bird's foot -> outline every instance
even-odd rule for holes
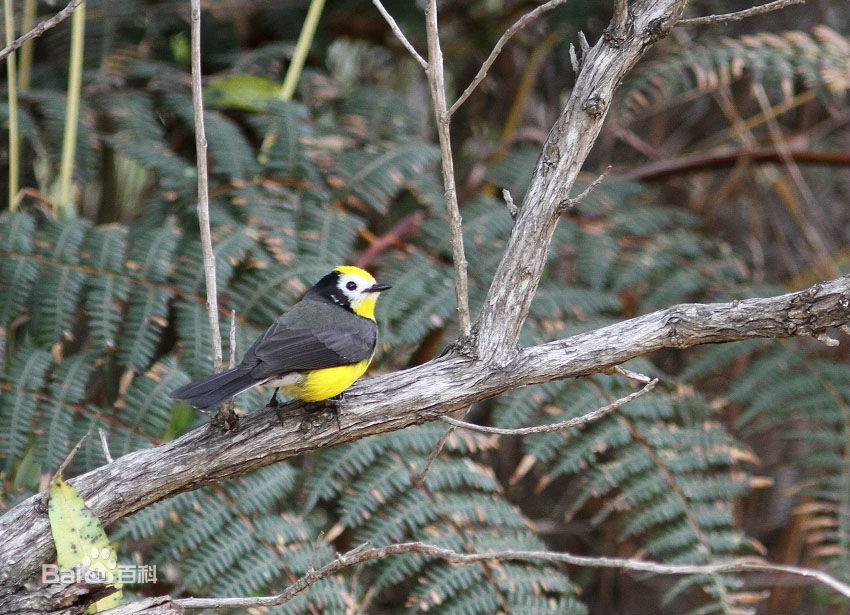
[[[278,389],[275,390],[270,400],[266,405],[266,407],[278,410],[280,408],[281,404],[277,397]]]
[[[337,395],[327,399],[322,402],[323,404],[333,412],[339,430],[341,431],[341,426],[339,410],[339,406],[344,400],[344,392],[342,392]]]

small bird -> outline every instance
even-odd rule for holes
[[[365,372],[373,357],[377,342],[377,326],[374,312],[379,293],[389,289],[390,285],[378,283],[368,271],[352,266],[339,266],[319,280],[301,299],[275,321],[249,348],[239,365],[190,383],[171,392],[171,398],[183,400],[200,409],[208,409],[219,405],[231,397],[256,385],[267,384],[276,387],[269,406],[278,407],[277,393],[279,388],[292,397],[310,402],[322,401],[337,397]]]

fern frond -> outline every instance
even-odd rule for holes
[[[75,412],[74,405],[82,403],[86,397],[89,382],[95,368],[95,353],[83,352],[66,358],[51,372],[47,390],[50,397],[49,401],[41,405],[40,409],[47,419],[47,427],[43,434],[38,435],[38,460],[45,469],[58,468],[74,443],[70,439]]]
[[[98,270],[99,274],[88,276],[86,280],[86,294],[85,303],[92,343],[95,347],[103,349],[114,349],[116,345],[116,338],[122,315],[122,308],[130,290],[130,281],[123,273],[123,268],[127,230],[117,225],[105,225],[91,229],[87,235],[81,254],[81,262]]]
[[[3,387],[0,391],[0,450],[5,458],[4,469],[7,478],[11,474],[22,453],[29,443],[32,433],[32,419],[37,406],[37,393],[44,387],[48,368],[52,363],[51,354],[44,350],[27,346],[19,349],[4,375]]]
[[[177,367],[173,358],[169,358],[155,364],[145,373],[134,378],[120,405],[121,409],[122,422],[128,426],[131,434],[140,434],[154,441],[163,437],[170,422],[174,404],[168,393],[186,382],[186,377]],[[119,454],[125,454],[139,447],[132,439],[126,438],[123,445],[118,444]]]
[[[88,223],[82,219],[60,224],[48,222],[43,230],[38,233],[35,242],[35,251],[49,261],[42,269],[34,289],[33,298],[33,322],[31,326],[36,342],[43,346],[48,347],[71,336],[71,325],[87,274],[75,266],[79,263],[81,249]]]
[[[421,487],[411,480],[417,468],[423,467],[430,448],[421,446],[445,429],[426,425],[400,432],[387,437],[369,439],[321,452],[315,465],[318,481],[308,475],[307,482],[331,498],[343,493],[336,505],[341,524],[354,532],[354,542],[368,541],[374,544],[387,544],[403,540],[420,540],[460,550],[483,551],[506,548],[545,548],[529,530],[529,522],[516,508],[505,500],[491,470],[460,455],[458,450],[467,449],[468,443],[447,441],[447,454],[435,462]],[[575,590],[564,575],[551,567],[520,563],[510,565],[523,572],[512,575],[503,572],[506,563],[496,562],[475,566],[453,566],[421,556],[408,555],[373,564],[376,574],[373,591],[380,591],[399,583],[414,584],[409,600],[415,611],[489,613],[511,604],[513,599],[551,605],[568,603],[580,613],[583,608],[569,600]],[[411,434],[424,429],[424,437],[412,439]],[[493,440],[477,437],[478,447]],[[551,601],[541,600],[549,592],[558,598]]]
[[[170,223],[159,228],[141,233],[134,241],[130,248],[125,268],[146,281],[133,287],[129,294],[118,346],[118,359],[124,365],[131,366],[138,370],[145,370],[155,353],[161,331],[167,323],[168,302],[174,292],[165,283],[173,267],[173,255],[179,239],[179,232],[174,224]]]
[[[745,475],[732,471],[737,446],[720,424],[707,421],[712,409],[697,399],[689,399],[690,407],[683,412],[676,409],[681,402],[662,393],[654,393],[637,399],[610,415],[565,438],[559,434],[546,434],[526,441],[526,456],[542,465],[540,488],[550,484],[561,476],[579,474],[585,479],[574,498],[567,515],[575,515],[591,501],[599,502],[591,523],[598,524],[612,517],[619,519],[622,534],[647,542],[656,557],[671,561],[705,562],[710,557],[720,557],[745,551],[751,543],[735,528],[730,502],[746,490]],[[561,383],[557,386],[539,387],[537,403],[551,409],[536,422],[560,421],[606,403],[606,396],[621,396],[613,380],[596,376],[595,382]],[[712,577],[708,591],[719,595],[712,608],[723,611],[731,604],[724,576]],[[531,406],[514,402],[497,415],[504,421],[528,420]],[[701,421],[694,416],[699,407]]]
[[[691,92],[703,93],[713,91],[749,74],[758,80],[776,81],[786,97],[791,97],[798,79],[806,89],[835,94],[846,92],[850,86],[850,64],[846,50],[850,42],[845,36],[823,25],[818,25],[809,33],[801,31],[788,31],[778,34],[767,32],[709,41],[695,47],[665,56],[665,58],[638,71],[629,78],[621,90],[625,110],[624,121],[630,122],[644,109],[658,110],[675,101],[675,96]]]
[[[264,166],[273,176],[283,178],[296,178],[316,187],[322,185],[321,177],[304,143],[314,139],[315,133],[309,113],[303,105],[293,102],[282,101],[275,99],[270,102],[267,116],[252,116],[249,120],[260,135],[272,135],[265,151],[266,158]]]
[[[149,286],[138,286],[132,289],[127,300],[128,306],[126,310],[118,344],[118,358],[122,365],[130,366],[138,370],[144,370],[154,356],[160,337],[160,333],[167,323],[168,302],[172,295],[170,289],[151,285]]]
[[[344,187],[337,196],[344,202],[349,199],[364,202],[379,213],[386,213],[390,202],[401,190],[407,181],[427,171],[429,167],[438,160],[439,153],[435,145],[416,139],[409,139],[392,148],[381,151],[344,151],[335,158],[336,170],[340,177],[340,184]]]
[[[365,132],[368,139],[373,142],[379,142],[385,140],[400,142],[418,131],[421,119],[398,92],[387,88],[377,87],[358,87],[348,96],[343,99],[341,106],[341,113],[350,115],[365,123],[364,128],[361,132]]]
[[[31,292],[39,271],[39,266],[32,260],[24,257],[33,250],[33,238],[35,231],[35,222],[32,217],[23,213],[6,211],[0,223],[0,287],[3,291],[0,295],[0,322],[4,325],[23,313],[26,309]]]
[[[381,324],[382,342],[391,345],[402,343],[410,343],[420,339],[431,330],[445,325],[454,313],[456,300],[452,272],[449,267],[431,261],[424,255],[418,252],[409,255],[405,258],[388,264],[384,275],[391,281],[394,289],[379,302],[376,314]]]

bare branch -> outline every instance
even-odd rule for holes
[[[561,213],[583,202],[605,179],[611,168],[610,164],[605,170],[584,189],[581,193],[574,197],[570,197],[564,200],[559,206]]]
[[[395,20],[384,7],[380,0],[373,0],[373,3],[387,22],[394,34],[413,57],[420,65],[423,69],[427,70],[428,64],[424,58],[419,54],[403,33]]]
[[[566,3],[569,0],[551,0],[537,7],[520,18],[504,32],[489,55],[482,64],[478,72],[467,87],[447,112],[447,117],[451,117],[483,80],[486,76],[490,68],[508,41],[521,29],[544,13]]]
[[[201,11],[200,0],[190,0],[191,12],[191,75],[197,166],[198,197],[197,210],[200,229],[200,236],[207,292],[207,309],[213,344],[213,370],[218,371],[222,364],[222,344],[219,326],[215,263],[210,227],[207,157],[207,143],[205,132],[201,70]]]
[[[502,195],[509,213],[513,219],[516,219],[518,211],[518,209],[514,202],[512,195],[508,189],[502,189]]]
[[[497,268],[477,325],[476,351],[479,358],[503,366],[512,362],[517,353],[517,341],[543,271],[552,237],[562,210],[562,205],[598,135],[613,98],[614,92],[623,77],[654,42],[666,36],[681,15],[686,0],[653,0],[632,5],[626,38],[615,46],[604,36],[582,55],[580,72],[565,108],[548,135],[502,259]]]
[[[203,426],[159,446],[135,451],[69,481],[79,492],[92,512],[106,525],[162,499],[250,471],[305,452],[396,430],[433,419],[521,386],[601,372],[656,350],[746,339],[810,336],[850,321],[850,275],[780,296],[711,304],[683,304],[567,338],[521,349],[513,362],[504,368],[492,363],[451,354],[410,369],[359,381],[346,391],[345,401],[339,405],[343,429],[338,429],[331,412],[317,412],[315,404],[289,403],[279,417],[273,409],[260,409],[242,416],[237,429],[227,434]],[[47,520],[36,508],[36,495],[11,508],[0,519],[0,561],[15,562],[15,566],[0,566],[0,586],[22,583],[52,556],[53,544]]]
[[[577,76],[580,71],[581,65],[573,43],[570,43],[569,48],[569,54],[572,67]]]
[[[766,4],[731,13],[713,15],[679,20],[675,25],[678,26],[697,26],[738,21],[754,16],[782,9],[788,6],[805,3],[805,0],[776,0]]]
[[[650,382],[652,379],[651,377],[640,373],[629,370],[620,366],[615,366],[611,371],[611,373],[615,373],[624,377],[641,382],[645,384]]]
[[[105,431],[102,427],[98,427],[98,431],[104,456],[107,462],[108,463],[112,463],[114,460],[110,452],[107,439],[107,435]]]
[[[605,406],[580,416],[559,423],[522,428],[500,428],[476,425],[446,416],[438,417],[441,421],[457,427],[479,432],[503,435],[523,435],[554,432],[581,426],[599,419],[617,409],[652,390],[658,382],[657,377],[648,383],[642,388]]]
[[[66,7],[61,10],[54,16],[40,23],[34,28],[21,36],[0,51],[0,60],[5,58],[29,40],[40,36],[72,15],[77,6],[81,4],[84,0],[71,0]]]
[[[291,600],[300,592],[319,581],[344,569],[369,561],[386,559],[393,555],[414,553],[443,559],[452,563],[465,565],[488,561],[540,561],[592,568],[610,568],[664,575],[707,575],[736,572],[764,572],[774,574],[786,574],[815,580],[846,597],[850,597],[850,586],[823,571],[801,567],[773,564],[757,558],[738,558],[733,560],[703,564],[671,564],[633,559],[583,556],[557,552],[510,550],[480,553],[462,553],[449,549],[421,542],[408,542],[379,547],[371,547],[365,544],[336,557],[333,561],[320,568],[305,575],[278,594],[270,596],[242,598],[187,598],[173,601],[185,609],[245,608],[278,606]]]
[[[446,110],[446,101],[442,51],[440,47],[436,0],[429,0],[425,12],[428,49],[428,65],[426,71],[434,107],[436,124],[441,153],[441,165],[451,236],[459,326],[462,336],[469,336],[471,330],[468,293],[467,264],[463,241],[462,222],[457,196],[449,125],[450,117]]]
[[[49,480],[44,486],[40,493],[41,499],[40,505],[46,512],[51,496],[51,489],[58,476],[62,476],[67,467],[72,461],[83,445],[88,438],[89,434],[85,433],[82,437],[67,455],[57,469],[52,475]]]
[[[414,481],[420,488],[424,483],[425,478],[431,467],[444,448],[448,440],[456,430],[458,426],[450,426],[445,432],[430,453],[421,471],[415,476]],[[464,419],[471,409],[470,405],[459,414]]]
[[[619,41],[625,40],[626,32],[626,28],[628,16],[628,0],[615,0],[615,6],[613,22],[613,36]]]

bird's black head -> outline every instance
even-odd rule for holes
[[[306,296],[312,299],[326,301],[344,308],[366,318],[374,319],[374,312],[375,302],[379,293],[389,289],[389,285],[376,282],[373,276],[364,270],[353,266],[339,266],[319,280],[308,292]]]
[[[350,298],[339,288],[341,273],[335,270],[322,277],[309,291],[306,296],[315,300],[327,301],[340,306],[350,311],[352,311]]]

